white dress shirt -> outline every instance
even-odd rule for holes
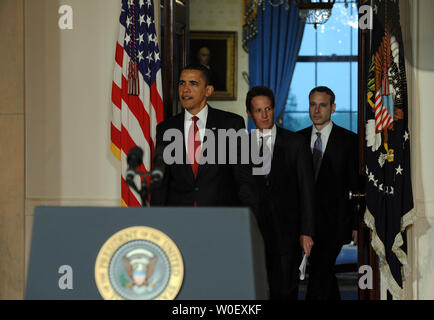
[[[333,126],[333,122],[331,121],[330,120],[329,124],[320,131],[316,129],[316,128],[313,124],[312,128],[311,141],[311,151],[313,152],[314,145],[317,138],[316,132],[320,132],[321,134],[322,148],[322,153],[324,154],[331,131]]]
[[[261,146],[261,137],[264,137],[264,141],[266,141],[266,145],[269,149],[271,152],[271,158],[273,154],[276,137],[276,133],[277,131],[275,123],[271,129],[263,129],[262,133],[260,130],[256,129],[253,131],[255,132],[259,150]],[[271,138],[267,137],[271,136]]]

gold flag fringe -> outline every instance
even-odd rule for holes
[[[385,248],[384,244],[377,235],[375,224],[375,218],[367,208],[364,217],[364,222],[372,230],[372,237],[371,244],[379,259],[379,266],[381,274],[385,279],[387,286],[387,288],[390,292],[394,300],[402,300],[403,296],[403,289],[398,284],[393,277],[388,263],[386,259]],[[400,232],[396,234],[392,248],[392,252],[395,254],[402,265],[401,272],[403,282],[410,272],[410,267],[408,263],[408,258],[405,252],[400,248],[403,244],[402,232],[409,226],[413,224],[416,217],[414,208],[401,218],[401,228]]]

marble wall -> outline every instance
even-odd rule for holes
[[[19,299],[23,298],[24,278],[24,208],[25,186],[25,168],[24,164],[25,154],[25,145],[24,70],[24,17],[23,0],[2,0],[0,4],[0,32],[1,36],[0,47],[0,96],[0,144],[1,148],[0,157],[0,272],[0,299]]]

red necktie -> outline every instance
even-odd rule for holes
[[[196,158],[196,154],[199,159],[200,157],[201,147],[201,143],[199,131],[197,124],[197,121],[200,119],[196,116],[192,116],[192,124],[189,130],[188,141],[188,155],[191,165],[194,177],[196,180],[198,169],[199,164]]]

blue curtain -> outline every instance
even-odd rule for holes
[[[274,7],[267,2],[265,11],[261,5],[257,11],[257,28],[258,32],[256,36],[248,42],[249,56],[249,72],[250,88],[255,86],[262,85],[269,87],[275,93],[275,121],[276,123],[285,106],[292,77],[302,38],[304,28],[304,24],[300,18],[298,8],[294,1],[291,0],[289,10],[285,10],[285,5]],[[254,122],[249,119],[248,126],[249,130],[256,128]]]

